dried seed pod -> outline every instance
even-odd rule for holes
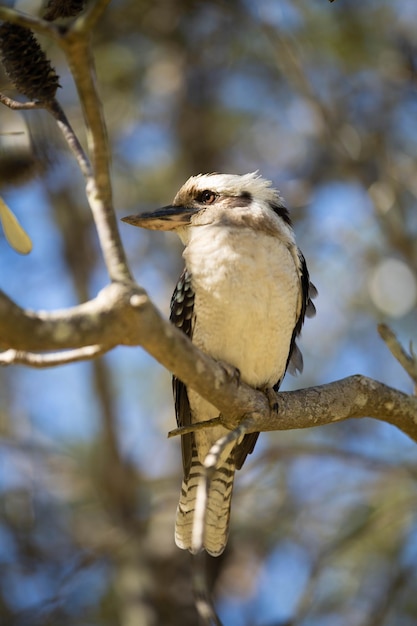
[[[7,75],[13,83],[17,90],[32,100],[49,101],[54,99],[59,83],[59,78],[33,34],[31,30],[5,21],[0,27],[0,57]]]

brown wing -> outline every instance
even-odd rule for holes
[[[185,268],[178,281],[171,299],[170,314],[170,321],[192,339],[194,315],[194,294],[191,283],[191,277]],[[179,379],[174,376],[172,380],[176,417],[178,427],[187,426],[191,424],[191,412],[186,387]],[[184,476],[187,478],[191,467],[192,453],[194,442],[194,438],[192,432],[181,437],[182,456],[183,460]]]
[[[303,362],[302,355],[296,343],[296,338],[300,335],[303,324],[306,317],[313,317],[316,312],[315,306],[312,301],[317,295],[317,289],[310,281],[309,274],[304,256],[299,249],[298,251],[301,267],[300,284],[302,295],[302,303],[299,316],[293,332],[287,364],[286,368],[294,375],[298,372],[302,373],[303,367]],[[281,380],[274,387],[275,391],[278,391]]]

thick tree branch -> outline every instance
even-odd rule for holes
[[[99,344],[105,352],[116,345],[141,346],[165,367],[215,405],[222,416],[223,424],[232,430],[245,416],[254,420],[250,432],[313,427],[348,419],[368,416],[391,423],[417,441],[417,399],[376,381],[359,375],[353,376],[321,386],[277,394],[279,413],[271,412],[269,401],[263,393],[237,381],[223,366],[197,349],[184,334],[163,318],[142,289],[133,283],[129,285],[113,283],[101,291],[95,299],[71,309],[51,312],[24,311],[0,291],[0,344],[3,348],[35,352],[49,350],[53,351],[80,348]]]

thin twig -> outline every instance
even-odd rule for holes
[[[108,351],[108,348],[98,345],[87,346],[77,349],[46,354],[42,354],[10,349],[4,352],[0,353],[0,366],[15,365],[26,365],[32,367],[41,369],[87,360],[98,357]]]
[[[42,34],[53,38],[56,40],[62,36],[61,28],[59,26],[55,25],[48,21],[42,19],[10,8],[0,7],[0,20],[2,20],[16,24]]]
[[[378,330],[379,334],[386,344],[391,353],[394,357],[401,365],[416,385],[415,392],[417,392],[417,359],[416,359],[411,346],[410,347],[410,353],[409,355],[399,342],[393,331],[385,324],[378,324]]]
[[[234,442],[247,432],[250,427],[253,426],[253,418],[247,417],[235,428],[219,439],[212,446],[203,463],[203,471],[197,487],[196,502],[193,525],[192,536],[192,552],[196,554],[203,549],[205,526],[206,504],[212,478],[224,449],[229,445]]]
[[[223,425],[223,421],[221,417],[215,417],[205,421],[192,424],[188,426],[179,427],[168,432],[168,438],[172,438],[178,436],[180,436],[197,431],[198,430],[202,430],[208,427],[212,427],[220,425]]]
[[[91,208],[108,273],[113,282],[127,282],[133,280],[127,261],[125,251],[122,244],[113,205],[110,169],[110,156],[106,126],[104,118],[102,103],[97,90],[94,58],[91,49],[90,37],[84,33],[71,30],[61,39],[60,43],[66,55],[70,70],[76,85],[87,129],[88,146],[94,174],[94,178],[89,180],[87,186],[87,196]]]
[[[15,100],[1,93],[0,94],[0,102],[9,108],[13,110],[31,110],[35,109],[44,108],[45,104],[41,102],[37,101],[21,102]]]
[[[223,626],[215,610],[208,587],[207,574],[207,555],[204,551],[192,556],[192,571],[193,587],[196,607],[199,617],[199,622],[200,626]]]
[[[216,441],[205,458],[203,465],[203,472],[199,481],[197,489],[192,534],[192,551],[196,556],[193,569],[193,585],[196,601],[196,606],[203,626],[221,626],[212,601],[206,574],[205,560],[200,554],[203,549],[206,522],[207,500],[212,478],[222,454],[226,447],[235,442],[247,432],[253,425],[252,417],[246,417],[237,427]]]
[[[62,108],[58,102],[55,100],[52,102],[47,104],[47,109],[53,116],[76,160],[84,177],[85,177],[88,189],[93,183],[93,178],[94,178],[91,164],[84,150]]]

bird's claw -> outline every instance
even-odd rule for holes
[[[265,393],[265,394],[268,400],[270,411],[274,413],[278,413],[279,407],[278,401],[277,400],[276,393],[272,387],[266,386],[266,387],[261,390]]]

